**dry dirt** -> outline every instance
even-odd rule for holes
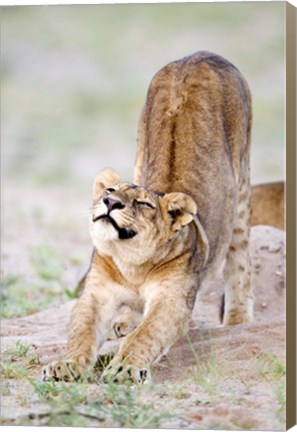
[[[251,254],[254,278],[255,294],[255,321],[250,324],[224,328],[219,325],[219,308],[223,286],[222,279],[215,280],[196,303],[193,313],[189,335],[176,343],[169,352],[153,370],[155,390],[147,389],[147,394],[157,410],[169,409],[174,415],[171,419],[160,420],[158,427],[207,429],[280,430],[285,429],[284,408],[284,388],[285,340],[285,236],[283,231],[265,226],[258,226],[251,229]],[[39,355],[40,363],[33,369],[35,377],[40,377],[41,366],[64,353],[69,319],[74,300],[58,307],[49,309],[33,315],[17,319],[3,320],[1,326],[2,352],[12,349],[18,340],[29,343],[32,350]],[[49,408],[39,401],[27,380],[3,380],[2,411],[1,415],[3,424],[32,424],[32,412],[36,425],[46,424],[46,416],[40,415]],[[93,420],[88,425],[95,426],[119,426],[114,420]],[[105,353],[115,348],[114,342],[106,342],[100,353]],[[93,397],[100,393],[100,384],[89,384]],[[26,403],[22,403],[21,392],[26,394]]]

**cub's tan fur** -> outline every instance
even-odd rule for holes
[[[251,202],[252,211],[251,218],[251,226],[258,225],[270,225],[280,229],[284,229],[284,218],[285,206],[284,191],[285,187],[284,182],[279,182],[259,184],[252,187]]]
[[[148,378],[150,367],[187,329],[196,294],[225,262],[224,273],[226,284],[224,325],[242,324],[253,319],[253,294],[248,250],[250,207],[249,159],[251,126],[251,96],[246,81],[235,67],[223,58],[207,52],[199,52],[191,56],[167,65],[152,80],[139,124],[139,138],[134,183],[121,182],[116,173],[108,168],[95,178],[93,190],[94,202],[90,227],[92,239],[95,247],[91,267],[86,279],[85,288],[73,311],[66,360],[54,362],[44,368],[44,379],[75,379],[94,364],[98,350],[107,337],[117,311],[124,306],[143,314],[143,319],[131,333],[124,337],[118,353],[103,374],[103,380],[110,379],[122,383],[129,379],[138,384]]]

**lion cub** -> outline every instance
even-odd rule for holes
[[[83,292],[73,309],[66,361],[55,361],[43,369],[44,379],[68,380],[77,379],[95,363],[98,350],[107,338],[111,324],[118,310],[124,305],[143,314],[143,319],[135,329],[123,339],[119,351],[103,374],[102,380],[143,382],[150,377],[150,366],[186,332],[197,291],[212,277],[224,262],[225,291],[224,326],[250,322],[253,317],[253,294],[248,246],[249,240],[250,194],[249,162],[252,115],[250,91],[245,80],[237,68],[220,56],[206,52],[200,52],[169,64],[159,71],[152,80],[140,121],[134,183],[123,182],[112,169],[103,170],[96,178],[93,187],[93,206],[90,224],[90,231],[95,249]]]

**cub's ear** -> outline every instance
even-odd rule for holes
[[[167,207],[167,211],[172,219],[172,231],[178,231],[184,226],[188,224],[193,220],[195,215],[197,211],[197,207],[193,199],[189,195],[182,193],[168,193],[163,197],[164,203]]]
[[[119,183],[120,182],[120,178],[118,175],[114,170],[110,168],[107,168],[103,170],[95,177],[92,190],[94,200],[98,199],[101,194],[102,194],[103,190],[115,185]]]

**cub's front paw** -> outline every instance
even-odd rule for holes
[[[80,365],[76,362],[72,360],[58,360],[51,363],[44,367],[42,373],[42,377],[43,381],[64,381],[68,382],[71,381],[75,381],[81,378],[83,373],[83,370]]]
[[[104,371],[101,377],[101,381],[104,383],[108,383],[112,382],[115,383],[124,384],[130,382],[137,384],[143,384],[149,382],[151,379],[150,369],[146,368],[142,368],[138,367],[128,364],[116,364],[118,363],[113,364],[111,363]]]

